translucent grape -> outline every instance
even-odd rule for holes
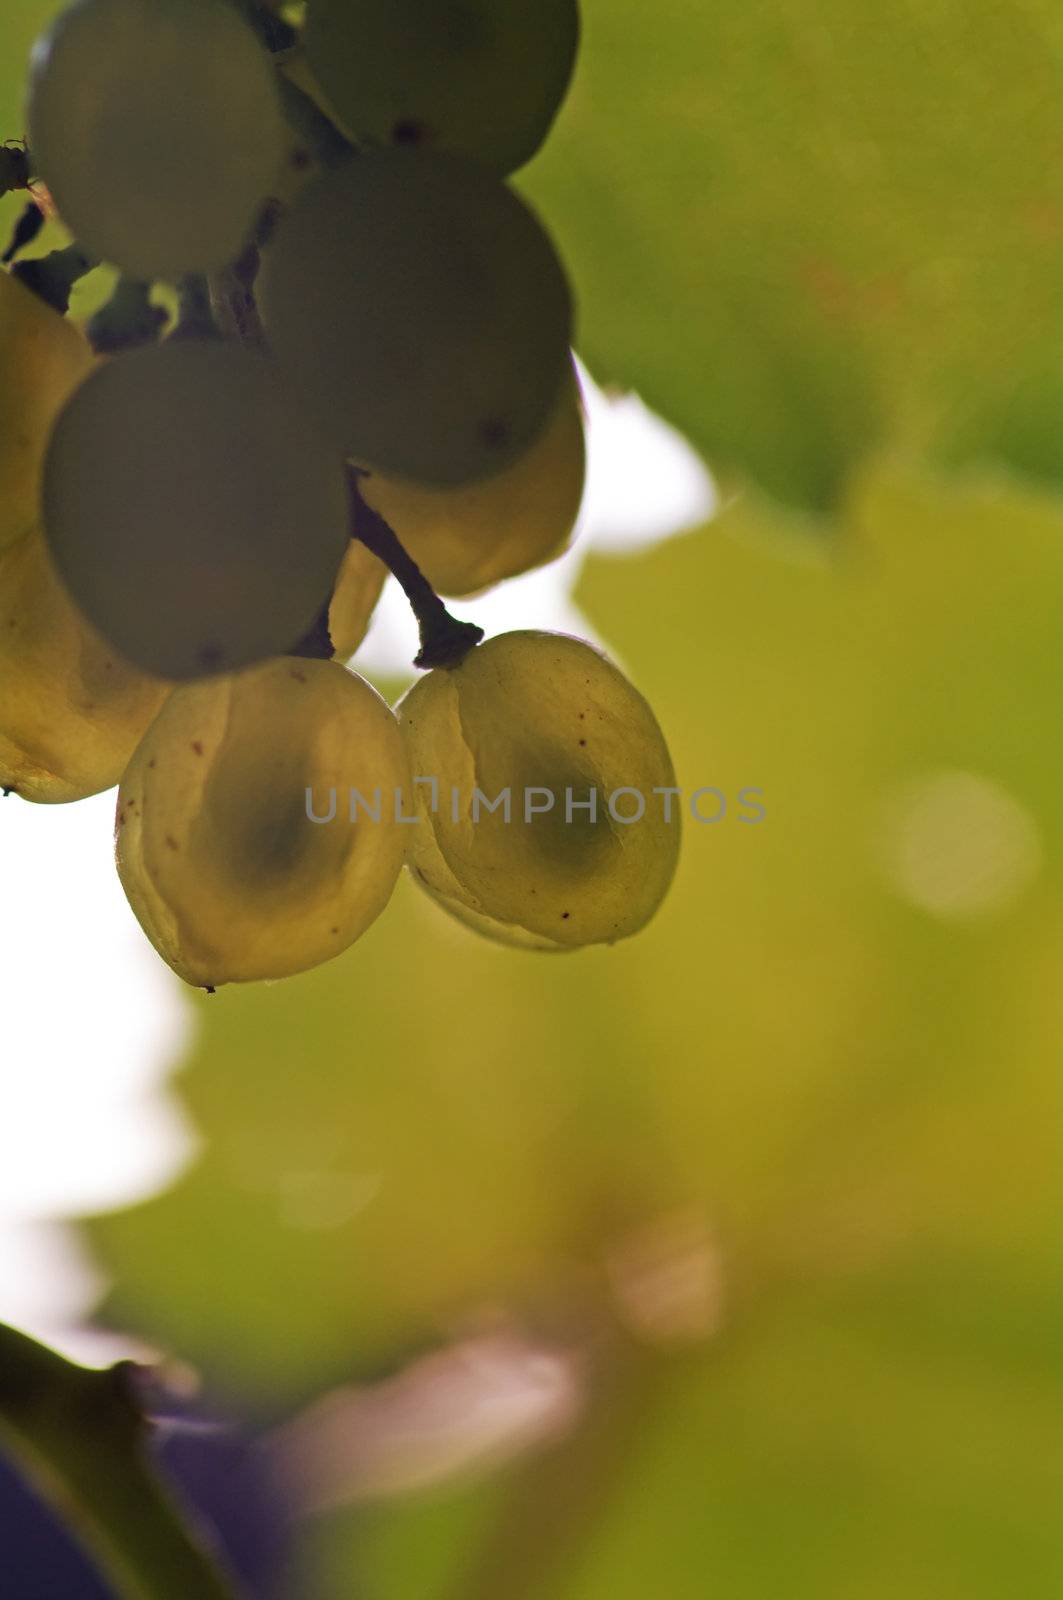
[[[121,783],[116,816],[116,853],[119,875],[132,908],[161,956],[188,983],[205,986],[283,977],[312,967],[344,951],[374,920],[389,900],[402,863],[405,828],[395,822],[395,791],[408,796],[407,760],[394,715],[369,684],[339,664],[290,658],[272,660],[239,674],[177,688],[137,750]],[[379,822],[359,809],[355,823],[349,820],[352,787],[372,805],[379,790]],[[327,818],[332,794],[336,802],[333,820]]]
[[[45,530],[60,574],[86,616],[129,661],[166,677],[182,679],[234,668],[283,652],[301,638],[326,603],[348,542],[348,498],[342,462],[305,420],[260,354],[218,341],[173,341],[116,358],[96,369],[58,418],[46,458],[43,489]]]
[[[362,643],[387,576],[387,570],[383,563],[360,542],[352,539],[340,569],[329,610],[329,629],[335,655],[342,660],[348,660]]]
[[[139,740],[172,687],[129,667],[87,624],[65,594],[38,529],[0,553],[0,784],[31,801],[54,803],[77,800],[116,785]]]
[[[563,268],[538,220],[512,192],[476,164],[443,154],[390,151],[363,155],[308,182],[285,216],[265,257],[260,296],[267,332],[282,367],[346,454],[376,470],[432,485],[456,485],[489,476],[519,457],[545,428],[568,371],[572,305]]]
[[[562,552],[572,532],[581,503],[585,473],[585,451],[582,410],[575,377],[565,386],[545,431],[512,466],[484,481],[451,489],[435,489],[378,474],[360,479],[362,497],[385,517],[438,593],[453,596],[469,595],[546,562]]]
[[[30,143],[36,166],[65,222],[86,250],[116,264],[126,274],[146,279],[219,268],[237,256],[286,154],[284,127],[269,58],[236,10],[224,0],[77,0],[37,42],[32,57],[27,108]]]
[[[580,37],[577,0],[358,0],[310,0],[305,35],[306,56],[325,93],[351,131],[379,144],[407,144],[452,150],[482,161],[504,176],[528,161],[542,144],[567,90]]]
[[[0,517],[0,550],[38,523],[41,466],[49,431],[57,413],[94,364],[94,354],[81,331],[11,276],[0,272]]]
[[[415,777],[436,777],[439,803],[433,812],[431,786],[416,785],[419,825],[409,827],[408,862],[415,880],[455,917],[501,941],[526,948],[562,950],[621,939],[641,930],[658,908],[673,878],[679,846],[678,808],[662,792],[674,787],[674,772],[663,736],[648,704],[612,663],[586,643],[562,635],[525,631],[498,636],[473,650],[457,668],[431,671],[400,702],[398,713]],[[640,796],[645,810],[639,821],[617,820],[636,815]],[[509,818],[501,797],[510,794]]]

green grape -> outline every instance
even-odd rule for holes
[[[564,388],[545,431],[513,465],[485,481],[449,489],[432,488],[377,474],[364,476],[359,483],[363,498],[386,519],[439,594],[467,596],[552,559],[563,551],[571,535],[581,503],[585,474],[585,450],[582,410],[575,374]]]
[[[237,256],[286,154],[284,127],[269,57],[233,7],[224,0],[76,0],[35,44],[31,64],[26,120],[35,164],[63,219],[84,248],[134,277],[149,279],[218,269]]]
[[[116,814],[116,854],[119,876],[134,912],[161,956],[187,982],[205,987],[283,977],[306,970],[342,952],[375,920],[391,896],[402,862],[406,828],[396,822],[395,794],[408,803],[408,768],[394,713],[367,683],[338,663],[277,657],[242,673],[177,688],[137,749],[121,783]],[[350,822],[349,792],[353,788],[371,804],[380,791],[379,822],[362,812]],[[330,790],[336,793],[336,815],[326,822],[329,810]]]
[[[387,576],[387,567],[358,540],[352,539],[340,569],[329,609],[328,623],[335,656],[343,661],[349,659],[362,643]]]
[[[116,785],[140,738],[172,687],[129,667],[84,621],[61,585],[38,529],[0,553],[0,784],[35,802],[56,803],[77,800]]]
[[[181,680],[232,669],[285,651],[306,633],[327,601],[348,542],[349,505],[343,462],[305,421],[262,355],[225,342],[187,340],[139,350],[100,366],[75,394],[55,425],[44,467],[43,504],[45,531],[60,574],[84,614],[129,661],[163,676]]]
[[[670,886],[678,856],[680,831],[672,765],[661,731],[648,704],[612,663],[585,642],[557,634],[521,631],[496,637],[473,650],[458,667],[431,671],[412,688],[397,708],[415,778],[436,778],[440,789],[435,810],[430,784],[416,784],[417,825],[409,827],[408,864],[415,880],[458,919],[499,940],[526,948],[560,950],[619,940],[640,930],[652,917]],[[635,792],[645,801],[642,821],[621,822],[614,817],[636,815],[638,803],[621,789]],[[509,818],[500,800],[507,789],[512,797]],[[593,790],[597,798],[593,815],[584,805]],[[476,803],[477,789],[495,809]],[[528,795],[539,813],[525,811]]]
[[[41,466],[51,424],[68,397],[91,370],[96,358],[82,332],[10,275],[0,272],[0,523],[0,550],[38,523]]]
[[[445,154],[386,151],[362,155],[308,182],[286,214],[265,256],[260,286],[265,327],[281,366],[347,455],[379,471],[434,485],[455,485],[490,476],[520,456],[545,427],[568,371],[572,307],[564,271],[539,221],[509,189],[477,165]]]
[[[572,72],[580,35],[577,0],[358,0],[310,0],[304,40],[307,59],[330,102],[352,132],[379,144],[407,144],[451,150],[480,160],[504,176],[527,162],[542,144],[564,97]]]

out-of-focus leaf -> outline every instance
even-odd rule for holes
[[[653,926],[630,944],[546,961],[479,942],[405,888],[370,934],[340,961],[277,986],[226,990],[201,1003],[201,1034],[182,1087],[208,1142],[202,1161],[169,1195],[93,1224],[93,1238],[118,1283],[109,1309],[272,1410],[419,1344],[485,1304],[533,1305],[559,1292],[629,1226],[677,1204],[697,1204],[721,1238],[730,1299],[758,1300],[780,1283],[827,1281],[884,1266],[916,1240],[933,1256],[1031,1249],[1053,1157],[1050,1132],[1033,1110],[1049,1081],[1058,1029],[1059,721],[1053,665],[1063,570],[1063,518],[1048,505],[987,482],[950,494],[899,470],[880,470],[857,491],[835,560],[780,561],[752,511],[631,563],[593,565],[583,600],[661,716],[685,792],[712,785],[728,796],[728,815],[717,825],[689,821],[678,884]],[[957,772],[1009,798],[1033,857],[1011,862],[1008,832],[982,840],[973,871],[1003,865],[999,899],[966,917],[928,911],[882,855],[897,797]],[[734,798],[743,786],[762,789],[766,820],[738,821]]]
[[[527,1600],[635,1600],[651,1589],[674,1600],[698,1600],[714,1589],[744,1600],[782,1591],[796,1600],[894,1600],[998,1600],[1018,1587],[1033,1600],[1048,1600],[1059,1590],[1055,1507],[1062,1458],[1045,1346],[1061,1334],[1058,1297],[1027,1294],[999,1259],[996,1301],[986,1293],[985,1260],[971,1258],[860,1279],[810,1297],[797,1291],[765,1302],[760,1314],[699,1354],[676,1362],[660,1383],[625,1460],[614,1468],[600,1517],[586,1522],[568,1558],[539,1583],[534,1561],[514,1572],[505,1592]],[[336,1516],[318,1534],[322,1600],[339,1600],[355,1571],[369,1600],[402,1600],[419,1593],[447,1600],[480,1600],[489,1593],[476,1562],[506,1507],[535,1527],[536,1510],[528,1501],[542,1481],[533,1466],[492,1481]],[[561,1455],[548,1468],[578,1496],[586,1488]],[[549,1523],[539,1547],[549,1549]]]
[[[582,347],[597,374],[634,385],[721,464],[737,469],[785,501],[817,511],[837,511],[849,474],[881,439],[931,455],[1000,457],[1056,482],[1063,480],[1063,435],[1054,423],[1063,355],[1063,161],[1063,23],[1051,0],[945,0],[932,6],[823,0],[584,0],[585,38],[576,83],[559,125],[524,181],[559,236],[581,299]]]

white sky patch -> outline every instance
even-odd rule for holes
[[[0,1046],[0,1318],[47,1333],[88,1310],[103,1286],[82,1257],[74,1236],[53,1220],[131,1204],[171,1183],[195,1151],[195,1137],[177,1099],[166,1088],[167,1077],[191,1040],[191,1015],[173,978],[148,944],[126,903],[113,866],[113,793],[109,793],[71,806],[34,806],[12,796],[0,803],[0,1003],[4,1020]]]

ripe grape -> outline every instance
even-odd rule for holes
[[[0,785],[36,802],[65,802],[83,798],[117,784],[138,741],[172,687],[129,667],[90,627],[70,601],[54,569],[40,530],[34,530],[0,555]]]
[[[512,466],[485,481],[450,489],[435,489],[374,473],[360,478],[360,490],[364,500],[386,519],[438,593],[453,596],[470,595],[560,555],[572,532],[581,503],[585,473],[585,443],[578,385],[575,376],[564,386],[546,430]]]
[[[38,523],[41,466],[49,431],[57,413],[94,364],[94,353],[80,330],[10,275],[0,272],[0,541],[0,550]]]
[[[430,672],[409,691],[397,709],[415,777],[436,776],[441,789],[434,814],[428,784],[415,787],[420,825],[409,827],[408,862],[415,879],[454,916],[504,942],[539,949],[569,949],[597,942],[610,943],[639,931],[655,913],[671,882],[680,848],[677,812],[667,813],[658,790],[674,788],[674,772],[663,736],[648,704],[614,665],[584,641],[549,633],[521,631],[499,636],[473,650],[458,667]],[[645,816],[638,822],[619,823],[610,812],[609,799],[621,788],[636,791],[645,801]],[[475,807],[476,788],[493,803],[509,788],[512,814]],[[526,791],[539,791],[532,804],[551,808],[526,820]],[[616,805],[625,816],[635,809],[627,796]],[[596,814],[581,806],[596,791]],[[456,821],[451,791],[458,791]]]
[[[149,279],[217,269],[236,257],[285,157],[284,127],[268,56],[232,6],[223,0],[76,0],[37,41],[31,63],[27,116],[34,162],[63,219],[84,248],[134,277]]]
[[[577,0],[359,0],[310,0],[305,33],[306,57],[330,102],[353,133],[378,144],[410,144],[450,150],[478,159],[504,176],[527,162],[542,144],[569,85],[580,33]]]
[[[370,925],[388,902],[401,866],[406,828],[395,823],[394,790],[408,796],[408,765],[394,714],[370,686],[338,663],[276,658],[239,674],[182,686],[174,692],[133,756],[120,787],[116,818],[116,857],[121,882],[144,931],[173,970],[190,983],[205,986],[288,976],[338,955]],[[349,820],[349,792],[353,787],[369,802],[381,791],[380,820]],[[314,816],[327,817],[331,790],[338,800],[334,820],[315,822],[308,813],[308,788]]]
[[[283,652],[303,636],[327,601],[348,542],[348,501],[342,461],[305,421],[262,355],[224,342],[187,340],[139,350],[99,366],[60,415],[46,456],[43,490],[45,531],[62,578],[86,616],[130,661],[166,677],[185,679],[241,666]]]
[[[329,609],[328,623],[335,656],[343,661],[349,659],[362,643],[387,576],[387,570],[382,561],[357,540],[352,539],[342,563]]]
[[[309,181],[288,211],[264,257],[260,296],[267,334],[282,367],[348,456],[376,470],[432,485],[455,485],[487,477],[521,456],[546,425],[568,371],[572,307],[565,273],[542,226],[522,202],[492,175],[472,163],[441,153],[384,151],[359,156]]]

